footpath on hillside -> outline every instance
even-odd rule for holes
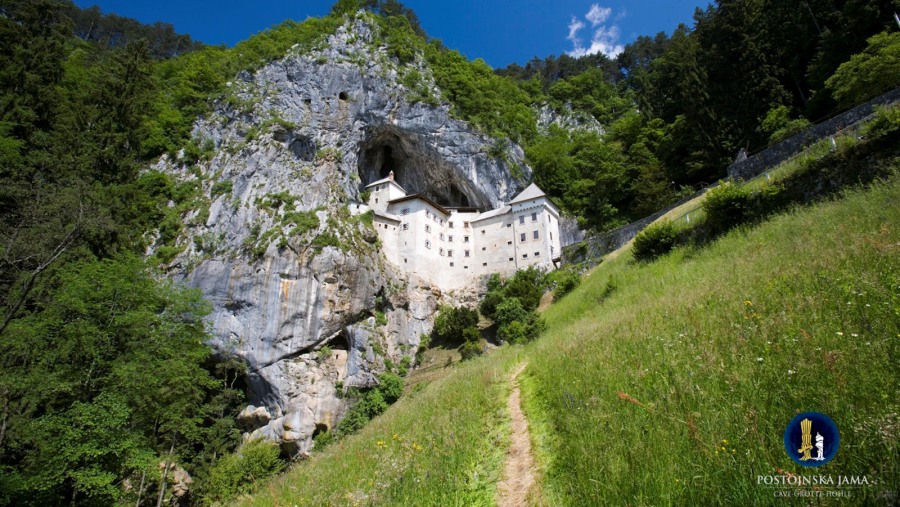
[[[527,505],[529,501],[535,482],[535,466],[527,420],[521,408],[521,393],[518,381],[518,377],[528,364],[523,363],[510,375],[513,388],[508,399],[508,409],[511,419],[511,441],[507,453],[502,481],[498,485],[498,507],[509,507]]]

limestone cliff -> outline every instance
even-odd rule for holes
[[[163,158],[156,167],[183,181],[197,181],[208,203],[185,215],[186,233],[177,240],[182,251],[168,267],[173,277],[200,289],[212,305],[213,346],[223,354],[236,354],[249,364],[250,405],[240,418],[247,430],[280,442],[288,454],[308,452],[314,432],[333,428],[348,407],[337,391],[343,386],[372,386],[388,358],[395,362],[414,355],[421,335],[430,331],[435,311],[440,302],[472,300],[474,289],[448,294],[392,267],[382,256],[368,217],[349,213],[364,185],[392,171],[409,192],[421,192],[442,203],[490,208],[520,192],[530,175],[520,148],[513,146],[500,158],[487,155],[495,141],[450,116],[449,105],[434,106],[412,100],[414,93],[404,85],[413,70],[419,81],[418,92],[441,97],[423,60],[401,67],[376,43],[375,26],[360,14],[343,25],[318,50],[291,54],[229,84],[229,93],[215,104],[213,114],[194,125],[194,142],[214,148],[209,159],[191,166],[178,159]]]

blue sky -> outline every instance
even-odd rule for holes
[[[472,59],[480,57],[494,67],[503,67],[511,63],[525,64],[530,58],[566,53],[577,55],[599,52],[612,55],[640,35],[653,35],[662,30],[670,34],[679,23],[691,25],[695,8],[707,6],[707,0],[610,0],[597,2],[589,0],[465,0],[449,1],[407,0],[403,2],[417,13],[425,30],[433,37],[441,39],[448,47],[457,49]],[[319,17],[328,12],[334,0],[178,0],[137,1],[133,0],[74,0],[77,5],[84,7],[96,4],[106,13],[112,12],[148,23],[163,21],[173,24],[176,30],[206,43],[231,45],[286,19],[302,20],[309,16]]]

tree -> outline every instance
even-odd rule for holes
[[[466,329],[476,329],[477,335],[478,314],[477,310],[464,307],[454,307],[445,305],[441,307],[436,318],[432,334],[433,338],[453,343],[457,343],[466,341]]]
[[[900,85],[900,32],[884,32],[870,38],[864,51],[852,56],[850,60],[840,65],[835,73],[826,80],[826,86],[841,107],[848,107],[865,101]]]
[[[0,447],[1,460],[18,476],[12,496],[20,505],[56,503],[112,503],[124,493],[117,483],[144,470],[156,460],[170,461],[204,442],[205,399],[225,388],[203,366],[211,351],[203,343],[208,337],[203,318],[209,310],[197,292],[158,283],[139,258],[127,256],[113,260],[77,262],[58,274],[46,300],[29,315],[13,320],[0,342],[5,353],[0,364],[0,392],[10,417]]]

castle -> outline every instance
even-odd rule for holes
[[[505,275],[530,266],[553,270],[560,257],[559,210],[537,185],[532,184],[506,204],[499,208],[484,212],[468,207],[446,207],[421,194],[410,195],[396,182],[391,171],[388,177],[368,184],[365,188],[369,193],[367,207],[374,212],[373,224],[380,237],[383,251],[389,261],[407,272],[414,273],[446,290],[468,287],[481,276],[496,273]]]

